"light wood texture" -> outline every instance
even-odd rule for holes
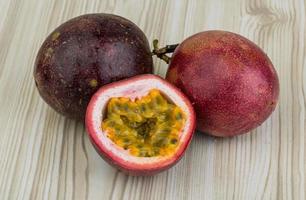
[[[294,199],[301,200],[306,198],[305,188],[306,158],[305,138],[306,44],[305,16],[306,4],[305,0],[138,0],[0,0],[0,199],[123,199],[128,200],[167,199],[276,199]],[[78,15],[93,12],[116,13],[133,21],[143,29],[150,41],[157,37],[162,44],[178,43],[188,36],[200,31],[212,29],[222,29],[237,32],[251,39],[264,49],[274,63],[280,77],[280,101],[276,110],[270,118],[260,127],[248,134],[233,138],[219,139],[197,134],[182,160],[174,167],[167,171],[152,177],[134,177],[125,175],[110,166],[99,157],[89,142],[83,124],[62,117],[45,104],[38,94],[32,77],[34,60],[38,49],[45,37],[56,27],[63,22]],[[155,58],[155,72],[164,76],[168,66]]]

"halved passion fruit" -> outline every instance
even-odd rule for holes
[[[177,162],[181,157],[189,144],[193,134],[195,126],[195,115],[192,105],[182,92],[172,85],[155,75],[142,75],[131,78],[106,85],[99,89],[92,98],[87,109],[86,118],[86,127],[91,141],[99,154],[107,161],[121,170],[130,174],[137,175],[147,175],[156,173],[169,168]]]

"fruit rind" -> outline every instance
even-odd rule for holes
[[[147,175],[154,174],[169,168],[179,161],[191,140],[195,127],[195,114],[192,106],[186,96],[175,87],[161,78],[155,75],[151,75],[141,75],[128,79],[106,85],[98,90],[93,96],[88,106],[86,114],[86,126],[89,137],[94,146],[100,155],[108,162],[121,170],[133,175]],[[101,130],[101,122],[104,115],[100,113],[105,107],[108,99],[117,95],[126,96],[130,98],[136,98],[144,94],[152,88],[156,87],[165,93],[173,102],[184,110],[187,116],[186,126],[185,126],[180,139],[180,144],[174,155],[164,158],[159,158],[155,157],[151,158],[144,158],[134,157],[112,145],[112,143]]]

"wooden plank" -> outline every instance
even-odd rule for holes
[[[133,200],[152,199],[298,199],[306,199],[305,184],[306,163],[305,136],[306,44],[305,17],[306,6],[304,0],[202,0],[149,0],[145,1],[127,0],[84,1],[80,0],[50,0],[46,1],[32,0],[0,0],[0,152],[0,199],[129,199]],[[213,29],[222,29],[239,33],[247,37],[264,49],[274,63],[279,75],[281,91],[279,105],[271,117],[260,127],[248,134],[232,138],[218,139],[202,135],[197,133],[190,147],[181,161],[172,169],[152,177],[133,177],[125,175],[110,166],[99,157],[88,140],[83,124],[65,118],[59,115],[46,105],[39,96],[32,78],[34,60],[38,49],[45,37],[56,27],[63,22],[75,16],[93,12],[101,12],[114,13],[130,19],[142,28],[150,41],[157,37],[163,45],[181,42],[184,38],[201,31]],[[154,58],[155,73],[165,76],[167,65]]]

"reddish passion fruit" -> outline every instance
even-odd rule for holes
[[[98,153],[108,162],[123,171],[133,175],[151,175],[169,168],[179,161],[190,142],[195,128],[195,116],[193,108],[191,104],[184,94],[172,85],[155,75],[140,75],[132,78],[109,84],[99,89],[93,96],[88,106],[85,121],[88,134],[90,139]]]
[[[277,74],[270,60],[264,52],[255,44],[249,40],[237,34],[223,31],[205,31],[192,36],[183,41],[179,46],[168,46],[162,49],[160,54],[156,54],[162,59],[165,52],[175,50],[170,62],[166,77],[167,80],[175,85],[185,93],[193,104],[197,114],[197,129],[203,132],[216,136],[232,136],[242,134],[247,132],[258,126],[266,120],[275,108],[278,100],[279,92],[279,83]],[[163,59],[167,61],[170,59]]]
[[[82,119],[85,117],[86,108],[91,97],[100,87],[109,83],[141,74],[152,73],[153,69],[152,58],[148,42],[143,32],[132,22],[124,18],[109,14],[87,14],[72,19],[66,22],[57,28],[47,37],[39,51],[36,59],[34,73],[35,82],[42,98],[53,108],[60,113],[71,118]]]

